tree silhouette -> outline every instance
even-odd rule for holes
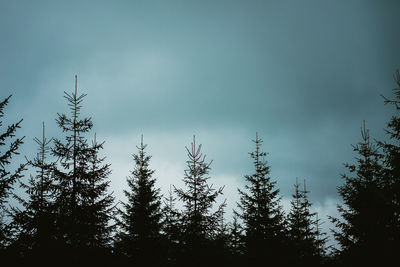
[[[118,234],[117,241],[117,245],[130,260],[138,264],[154,265],[159,264],[161,244],[160,240],[161,222],[161,201],[160,190],[155,188],[156,179],[153,178],[154,170],[149,169],[149,164],[151,157],[146,154],[145,149],[148,146],[143,144],[143,135],[138,150],[138,154],[133,155],[135,166],[127,180],[129,191],[124,190],[124,193],[127,198],[127,202],[123,204],[123,209],[118,210],[121,217],[119,224],[121,230]]]
[[[166,264],[172,266],[176,265],[178,261],[179,256],[182,249],[181,246],[181,242],[182,237],[181,232],[181,220],[179,211],[176,209],[175,205],[176,199],[173,194],[172,188],[170,188],[168,197],[164,198],[163,216],[162,221],[162,232],[164,236],[166,243]]]
[[[99,157],[99,153],[103,148],[104,142],[100,143],[97,142],[95,133],[89,150],[88,167],[87,176],[88,174],[87,189],[87,200],[82,203],[86,211],[87,229],[87,244],[89,248],[95,252],[97,251],[103,254],[111,245],[111,238],[114,226],[109,224],[111,217],[115,214],[114,205],[113,207],[114,197],[107,190],[111,181],[107,180],[111,172],[109,164],[104,163],[106,157]]]
[[[57,157],[59,163],[54,169],[54,175],[57,182],[56,191],[56,201],[57,217],[56,221],[57,231],[57,237],[65,260],[71,260],[76,263],[85,260],[94,260],[92,254],[94,250],[100,249],[107,244],[106,240],[109,233],[108,219],[111,215],[112,196],[107,193],[108,183],[107,178],[110,172],[108,164],[103,164],[103,159],[97,156],[103,144],[98,144],[95,140],[91,147],[85,136],[94,126],[90,118],[80,119],[81,104],[86,94],[77,95],[77,78],[75,75],[75,92],[71,94],[64,92],[71,112],[70,116],[63,114],[58,114],[57,123],[65,134],[64,141],[55,138],[52,154]]]
[[[396,112],[388,122],[387,125],[386,132],[390,139],[388,142],[379,142],[379,147],[383,149],[384,155],[384,166],[385,170],[383,186],[384,186],[384,195],[387,203],[386,210],[386,222],[387,232],[391,232],[387,237],[385,248],[386,250],[386,257],[389,261],[397,258],[398,251],[400,251],[400,119],[399,115],[400,109],[400,70],[397,70],[394,77],[397,87],[393,89],[395,97],[394,99],[389,99],[384,97],[385,103],[394,107]]]
[[[252,141],[255,143],[255,151],[248,154],[253,160],[253,164],[255,169],[255,173],[251,175],[244,175],[247,182],[245,186],[246,191],[238,190],[240,195],[240,201],[237,205],[241,211],[236,213],[243,221],[244,225],[245,235],[244,239],[245,243],[245,253],[251,265],[258,262],[267,260],[272,264],[281,264],[284,259],[283,256],[285,240],[284,215],[280,203],[280,198],[278,197],[279,189],[274,188],[276,183],[269,178],[270,168],[265,160],[266,153],[261,151],[262,140],[256,135],[256,139]]]
[[[375,145],[370,142],[369,132],[365,127],[365,122],[361,130],[362,141],[353,147],[354,151],[359,154],[356,160],[357,164],[344,164],[352,176],[342,175],[344,180],[344,184],[338,187],[338,192],[343,201],[344,205],[338,205],[338,210],[342,219],[332,218],[332,220],[338,229],[334,231],[334,235],[340,246],[340,259],[348,266],[356,266],[372,264],[378,266],[385,262],[387,253],[392,249],[387,246],[393,232],[389,232],[387,221],[388,216],[387,212],[390,205],[386,200],[383,175],[383,169],[381,163],[382,156],[377,149]]]
[[[233,216],[233,220],[229,228],[230,237],[229,240],[229,247],[233,256],[239,256],[243,254],[243,245],[244,247],[243,240],[244,236],[243,233],[243,229],[238,220],[239,220],[238,215],[234,213]]]
[[[21,127],[22,119],[16,123],[10,125],[5,129],[0,132],[0,203],[0,253],[3,254],[3,251],[10,242],[10,234],[7,228],[6,215],[8,212],[7,206],[11,191],[16,180],[22,177],[22,173],[26,165],[21,163],[15,171],[9,170],[9,166],[13,157],[14,156],[19,154],[18,150],[23,143],[24,137],[16,138],[16,131]],[[4,110],[9,102],[11,95],[0,102],[0,127],[4,126],[3,125]]]
[[[216,210],[212,210],[214,203],[216,203],[218,196],[222,194],[223,187],[216,189],[207,183],[209,179],[208,175],[210,168],[211,162],[207,163],[205,157],[201,152],[201,145],[196,146],[196,141],[194,136],[190,149],[186,147],[188,159],[183,181],[187,189],[179,189],[175,188],[175,192],[184,205],[184,209],[181,213],[183,237],[183,245],[185,249],[183,259],[184,264],[201,265],[209,253],[210,243],[223,215],[223,211],[226,204],[225,201],[218,206]],[[194,257],[198,260],[193,261]]]
[[[291,248],[291,257],[293,261],[293,264],[308,265],[315,265],[320,263],[322,255],[321,254],[326,239],[320,231],[319,228],[320,223],[318,218],[315,218],[317,213],[309,211],[312,205],[308,199],[308,195],[309,191],[307,191],[305,181],[303,190],[302,191],[296,177],[295,190],[291,204],[291,209],[287,217],[288,228],[288,232]]]
[[[28,182],[20,182],[20,187],[25,191],[27,198],[14,194],[14,196],[22,206],[24,210],[14,207],[11,214],[13,220],[12,224],[15,238],[12,245],[16,249],[18,249],[22,257],[27,258],[36,262],[40,262],[40,258],[45,256],[52,251],[52,246],[54,242],[55,229],[54,225],[55,221],[54,200],[53,194],[55,189],[53,173],[55,162],[46,162],[49,150],[49,145],[52,140],[45,137],[45,127],[43,122],[43,133],[41,139],[35,138],[33,139],[39,146],[37,156],[32,160],[28,160],[28,164],[36,170],[36,176],[30,175]]]

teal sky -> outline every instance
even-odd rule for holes
[[[343,162],[353,162],[352,145],[359,141],[361,124],[365,119],[373,138],[383,138],[385,123],[393,111],[384,105],[380,94],[391,96],[394,72],[400,65],[400,1],[394,1],[173,1],[0,1],[0,97],[14,95],[6,111],[6,123],[25,118],[20,134],[28,136],[21,154],[31,157],[35,154],[32,138],[41,134],[41,121],[46,122],[49,136],[60,136],[55,120],[57,112],[68,112],[62,91],[73,92],[74,74],[78,75],[79,90],[88,95],[83,104],[83,114],[93,118],[98,139],[106,140],[104,153],[112,166],[112,187],[117,198],[121,197],[128,171],[132,168],[131,154],[135,152],[142,133],[153,157],[152,164],[164,193],[171,184],[180,185],[186,157],[184,148],[195,133],[209,159],[214,159],[211,177],[215,184],[225,184],[229,210],[233,208],[237,199],[236,187],[243,185],[243,175],[251,171],[251,161],[247,153],[254,149],[251,141],[257,131],[264,141],[273,179],[277,180],[286,206],[296,178],[307,180],[316,209],[325,215],[333,213],[337,198],[336,186],[341,183],[340,174],[344,172]]]

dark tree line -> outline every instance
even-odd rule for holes
[[[321,220],[312,208],[305,180],[300,184],[296,178],[289,212],[284,212],[276,182],[271,176],[266,153],[262,148],[262,141],[257,134],[254,140],[254,151],[249,153],[253,168],[252,173],[244,176],[244,188],[238,189],[240,199],[231,221],[225,217],[226,200],[221,200],[224,189],[212,187],[211,163],[202,152],[202,145],[196,144],[196,138],[187,149],[186,168],[183,175],[184,188],[171,187],[168,196],[162,196],[156,185],[155,171],[150,168],[150,156],[142,139],[133,158],[133,166],[124,191],[126,201],[117,203],[109,190],[111,167],[101,154],[104,143],[96,141],[96,134],[91,133],[93,125],[91,118],[82,117],[81,112],[84,94],[78,95],[77,77],[73,94],[64,94],[70,113],[57,115],[56,122],[63,135],[62,139],[46,138],[44,123],[42,137],[34,139],[38,146],[37,156],[11,169],[11,164],[19,152],[25,137],[17,137],[17,130],[22,126],[22,120],[3,128],[4,112],[11,96],[0,102],[0,182],[0,263],[53,265],[170,266],[357,266],[367,265],[386,266],[397,260],[396,255],[400,250],[400,142],[400,74],[398,70],[395,77],[397,87],[394,91],[394,99],[384,98],[384,102],[394,107],[396,112],[387,124],[386,132],[390,138],[386,141],[372,141],[364,124],[361,130],[361,141],[353,147],[357,155],[354,164],[346,164],[347,173],[343,175],[343,184],[337,188],[343,204],[338,206],[340,218],[329,218],[334,224],[333,234],[338,245],[328,250],[326,243],[327,235],[321,231]],[[10,205],[10,199],[15,199],[20,205]],[[177,208],[177,202],[183,205],[181,209]],[[22,193],[16,194],[17,185]]]

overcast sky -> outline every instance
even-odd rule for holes
[[[394,1],[196,1],[0,1],[0,98],[14,94],[6,112],[5,123],[24,118],[20,135],[27,135],[21,155],[33,157],[35,146],[32,138],[41,134],[41,121],[46,122],[48,136],[61,136],[61,131],[55,124],[56,114],[69,112],[62,91],[73,92],[74,74],[78,74],[79,92],[87,94],[81,113],[92,117],[97,138],[106,141],[104,152],[112,166],[112,188],[117,199],[121,199],[126,177],[133,166],[131,154],[135,152],[142,133],[152,156],[151,166],[155,169],[159,185],[165,193],[171,184],[181,185],[186,157],[185,146],[189,146],[194,133],[208,158],[213,160],[210,182],[219,185],[226,184],[225,196],[228,200],[228,215],[237,200],[236,188],[244,185],[243,175],[252,173],[252,164],[248,154],[254,147],[251,141],[257,132],[264,141],[263,148],[267,153],[272,177],[280,188],[284,206],[288,205],[296,177],[307,181],[315,207],[323,215],[335,213],[335,205],[339,201],[336,188],[341,182],[340,174],[346,171],[342,163],[355,160],[351,145],[359,142],[361,123],[365,120],[373,138],[383,138],[385,123],[393,111],[382,103],[381,94],[390,96],[394,85],[393,74],[400,65],[400,1]]]

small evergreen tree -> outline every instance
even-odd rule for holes
[[[14,156],[19,154],[18,150],[23,143],[24,137],[16,138],[16,131],[21,127],[22,119],[16,123],[10,125],[5,129],[0,132],[0,252],[1,254],[10,241],[10,237],[7,228],[7,222],[6,220],[8,212],[7,206],[11,191],[16,180],[22,177],[22,173],[25,167],[25,164],[20,164],[16,170],[12,171],[8,169],[9,166],[13,157]],[[4,110],[9,102],[11,95],[0,102],[0,127],[4,126],[3,125]]]
[[[89,163],[88,178],[88,191],[87,200],[82,204],[86,206],[87,225],[88,247],[94,250],[99,250],[104,252],[104,250],[110,248],[112,231],[114,230],[114,226],[109,224],[111,218],[115,213],[113,203],[115,198],[107,191],[110,181],[106,179],[111,175],[110,164],[104,163],[106,157],[99,157],[99,154],[105,142],[99,143],[96,141],[96,133],[90,147],[90,155],[88,159]]]
[[[160,190],[155,188],[156,179],[153,178],[154,170],[149,169],[149,164],[151,157],[146,154],[145,149],[148,146],[143,144],[143,137],[142,135],[141,144],[138,148],[138,154],[133,155],[135,166],[127,180],[129,191],[124,190],[124,193],[127,198],[127,202],[123,204],[123,210],[118,210],[121,217],[119,224],[121,231],[118,235],[117,248],[119,248],[134,262],[139,264],[154,265],[159,264],[161,243],[160,237],[161,227],[161,201]]]
[[[230,252],[230,255],[228,263],[226,266],[242,266],[247,264],[243,261],[244,247],[244,231],[242,226],[239,222],[239,218],[237,214],[237,213],[234,212],[232,221],[229,225],[228,230],[229,237],[228,240],[228,248]]]
[[[207,259],[207,255],[211,254],[206,250],[210,248],[210,243],[221,219],[226,202],[219,205],[215,211],[212,210],[214,203],[216,203],[218,196],[222,194],[223,187],[216,189],[207,183],[209,179],[208,175],[210,168],[211,162],[207,163],[205,157],[201,152],[201,144],[197,147],[195,141],[195,135],[190,149],[186,147],[188,157],[187,166],[183,180],[188,189],[179,189],[175,188],[175,192],[184,205],[184,209],[181,213],[182,224],[184,253],[183,264],[201,265],[203,261]],[[195,257],[197,262],[192,262]]]
[[[176,265],[181,249],[181,242],[180,244],[181,237],[181,233],[180,216],[179,212],[175,207],[176,198],[173,195],[172,187],[170,188],[168,198],[164,199],[163,215],[162,224],[162,231],[165,239],[166,253],[166,264],[170,266]]]
[[[229,240],[229,247],[231,251],[231,254],[235,256],[239,256],[243,254],[243,237],[244,239],[243,233],[243,229],[238,220],[239,220],[238,215],[234,212],[233,219],[233,220],[229,228],[230,237]]]
[[[308,199],[307,194],[310,192],[306,190],[305,180],[303,190],[300,190],[300,186],[296,177],[295,191],[293,195],[292,194],[293,199],[291,202],[291,209],[287,217],[289,241],[292,249],[291,252],[291,256],[293,263],[307,265],[315,265],[321,262],[322,253],[325,239],[318,228],[319,224],[319,218],[314,219],[317,213],[309,211],[312,205]]]
[[[388,242],[393,234],[388,227],[388,216],[387,212],[390,208],[390,204],[386,200],[383,177],[383,169],[381,163],[382,156],[377,149],[375,145],[370,142],[369,136],[369,132],[365,127],[365,122],[361,130],[362,141],[353,147],[355,152],[359,155],[356,159],[357,164],[344,164],[352,176],[344,174],[342,176],[344,180],[344,184],[338,187],[338,192],[342,199],[344,205],[338,205],[338,210],[342,218],[331,218],[338,230],[334,230],[334,235],[340,246],[340,258],[346,266],[358,266],[371,264],[375,266],[379,266],[388,264],[386,255],[392,250],[388,246]]]
[[[227,266],[232,264],[231,259],[231,253],[229,245],[230,245],[230,231],[229,224],[225,223],[224,214],[225,212],[223,211],[213,235],[212,242],[212,246],[209,246],[213,249],[209,252],[211,252],[209,256],[210,260],[212,260],[215,266]]]
[[[276,181],[272,181],[269,175],[270,169],[265,160],[266,153],[261,151],[262,140],[256,135],[256,139],[252,141],[255,143],[255,151],[250,153],[255,169],[255,173],[251,175],[244,175],[247,182],[245,186],[246,191],[238,190],[240,195],[240,201],[237,205],[241,211],[236,213],[243,221],[244,225],[245,235],[244,239],[245,245],[245,253],[250,264],[255,264],[258,262],[267,260],[272,264],[280,264],[288,258],[283,256],[286,237],[285,235],[284,216],[280,203],[279,190],[275,188]]]
[[[21,181],[20,186],[25,192],[28,198],[24,198],[19,195],[13,195],[24,209],[14,208],[12,210],[13,225],[15,238],[13,246],[24,257],[38,261],[52,250],[53,241],[55,233],[54,225],[55,219],[55,213],[53,209],[54,205],[54,199],[53,195],[54,191],[53,169],[56,163],[52,162],[46,162],[49,146],[50,140],[45,137],[45,127],[43,122],[43,133],[41,139],[33,138],[39,147],[36,157],[32,160],[28,160],[28,164],[36,170],[36,176],[31,175],[27,183]]]

